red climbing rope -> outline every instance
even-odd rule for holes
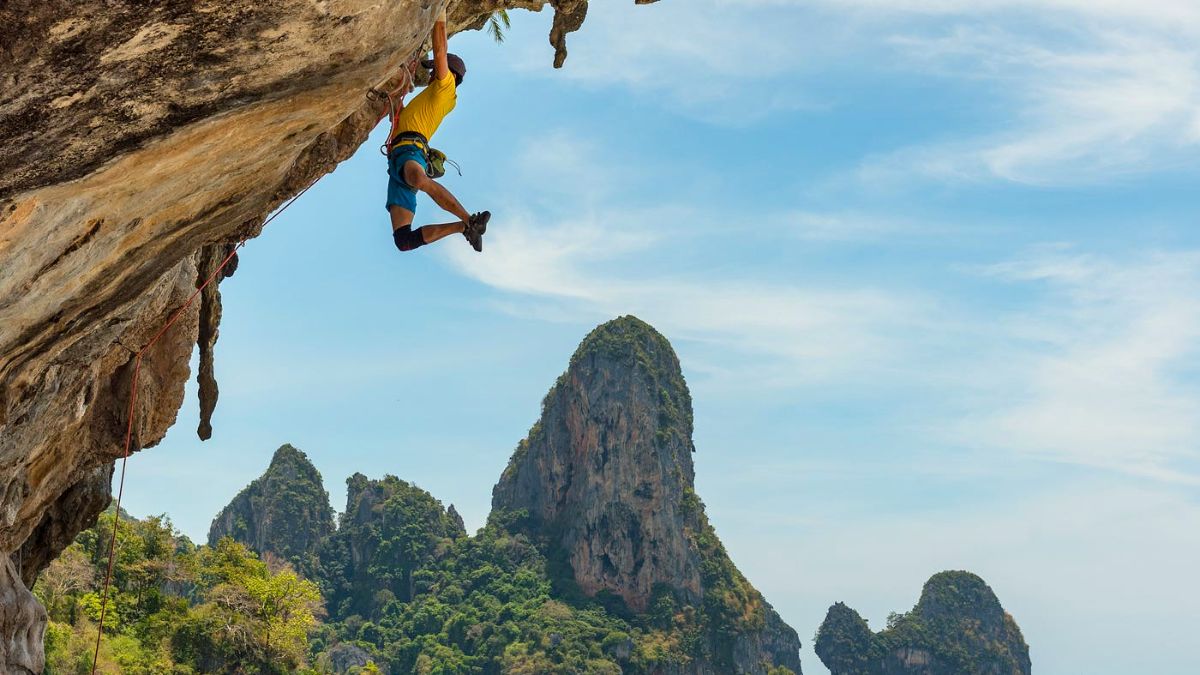
[[[214,281],[245,243],[246,239],[242,238],[211,274],[196,290],[170,317],[162,327],[135,356],[127,423],[113,528],[106,574],[102,593],[101,612],[91,673],[95,675],[97,667],[107,606],[107,597],[111,582],[115,559],[117,536],[120,519],[120,509],[125,481],[127,461],[130,453],[139,382],[140,368],[145,352],[157,342],[210,283]],[[286,202],[263,222],[263,228],[284,211],[315,184],[315,179],[302,190]]]

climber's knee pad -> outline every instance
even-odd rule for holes
[[[426,243],[419,229],[414,231],[409,224],[393,231],[393,236],[394,242],[396,246],[401,252],[405,252],[413,250],[425,244]]]

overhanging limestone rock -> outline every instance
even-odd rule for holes
[[[0,311],[0,553],[11,558],[18,549],[31,564],[9,576],[0,592],[20,594],[66,539],[92,522],[108,499],[81,498],[122,452],[134,356],[193,291],[211,260],[202,254],[259,233],[266,214],[350,156],[378,123],[385,104],[365,97],[421,46],[442,3],[435,0],[164,0],[152,3],[101,0],[12,0],[0,6]],[[210,345],[216,331],[214,290],[207,304],[192,306],[143,359],[135,420],[134,451],[157,443],[176,418],[205,306],[203,344]],[[492,12],[506,7],[539,10],[550,3],[558,14],[555,51],[565,55],[564,37],[583,15],[583,0],[461,0],[450,7],[451,32],[484,25]],[[31,670],[9,652],[0,656],[0,673]],[[215,381],[206,377],[206,407],[215,402]],[[68,501],[74,509],[70,518],[61,516]],[[0,630],[13,628],[3,614]]]

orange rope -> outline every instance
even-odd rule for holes
[[[242,238],[216,269],[172,315],[162,327],[136,355],[135,360],[126,431],[112,535],[110,542],[110,550],[102,596],[101,612],[91,673],[95,675],[97,666],[107,606],[107,598],[113,573],[116,549],[117,535],[120,519],[120,509],[125,481],[127,460],[130,454],[138,390],[140,369],[145,352],[157,342],[210,283],[214,281],[245,243],[246,239]],[[316,178],[302,190],[290,199],[263,222],[263,228],[284,211],[315,184]]]

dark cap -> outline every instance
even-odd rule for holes
[[[455,75],[456,81],[456,86],[461,85],[466,73],[466,69],[465,62],[458,56],[452,53],[448,53],[447,58],[449,70]],[[421,66],[432,71],[434,68],[434,59],[425,59],[421,61]]]

